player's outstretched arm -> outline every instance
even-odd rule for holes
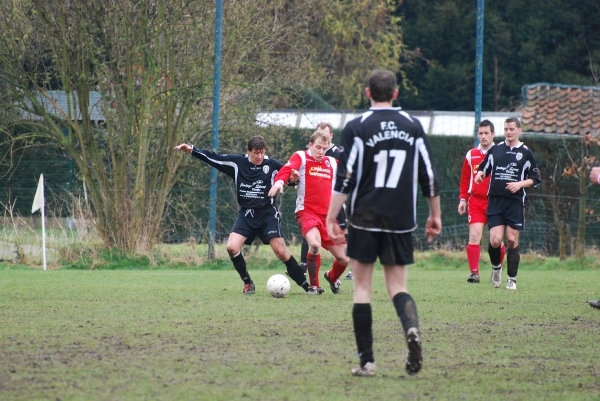
[[[441,233],[442,227],[441,214],[440,197],[438,196],[427,198],[429,206],[429,216],[426,222],[425,233],[428,239],[428,242],[432,242],[435,237]]]
[[[181,144],[179,145],[178,145],[173,148],[174,150],[178,150],[191,154],[192,150],[192,146],[187,144]]]

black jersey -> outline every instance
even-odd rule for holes
[[[271,159],[265,156],[261,165],[257,166],[249,161],[248,155],[234,154],[219,154],[206,150],[193,147],[191,155],[207,163],[232,178],[235,182],[237,195],[237,200],[240,207],[246,209],[257,209],[275,204],[275,197],[269,197],[268,193],[273,184],[275,176],[283,164],[275,159]]]
[[[537,163],[532,151],[525,146],[521,141],[517,146],[511,147],[505,141],[490,148],[484,160],[479,166],[478,171],[484,171],[486,176],[491,175],[488,196],[499,196],[511,198],[518,200],[523,206],[526,194],[522,187],[518,192],[513,193],[506,189],[506,183],[522,181],[528,179],[532,179],[535,187],[540,184],[540,176]]]
[[[325,152],[325,156],[329,156],[333,157],[337,160],[339,161],[340,154],[340,150],[336,145],[332,144],[330,148]]]
[[[398,108],[372,108],[360,117],[349,122],[343,130],[340,147],[340,162],[338,166],[334,192],[349,195],[348,210],[349,224],[355,228],[373,231],[400,233],[413,231],[417,226],[416,217],[417,187],[419,183],[424,197],[433,197],[439,195],[439,179],[434,165],[431,159],[431,153],[427,138],[420,123]]]

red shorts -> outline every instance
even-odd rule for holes
[[[488,203],[488,198],[477,197],[471,196],[468,200],[468,224],[479,223],[487,224],[487,218],[486,214]]]
[[[305,237],[307,232],[312,228],[316,227],[319,231],[321,239],[321,246],[328,250],[330,246],[335,245],[335,243],[329,238],[325,221],[326,216],[322,216],[303,210],[296,213],[296,221],[300,229],[302,236]]]

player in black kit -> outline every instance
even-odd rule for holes
[[[330,238],[335,241],[343,240],[343,234],[336,222],[336,216],[348,197],[348,241],[347,250],[354,277],[354,288],[352,318],[360,365],[352,370],[354,376],[372,376],[376,373],[373,346],[371,298],[374,264],[378,257],[383,267],[387,291],[403,327],[408,350],[405,369],[412,376],[420,371],[422,364],[421,341],[416,303],[407,290],[407,265],[414,263],[413,254],[412,231],[416,230],[416,207],[418,184],[429,205],[429,214],[424,232],[430,241],[441,232],[442,223],[439,190],[439,179],[433,163],[427,138],[419,121],[391,104],[398,94],[395,73],[384,70],[376,70],[371,73],[365,93],[372,107],[360,117],[349,122],[343,130],[340,146],[340,155],[335,184],[326,221]]]
[[[255,286],[249,275],[241,249],[244,243],[250,245],[255,237],[259,237],[264,244],[270,244],[275,254],[286,266],[288,274],[293,280],[307,292],[309,285],[303,273],[302,269],[286,247],[283,237],[280,224],[280,215],[275,203],[275,197],[266,196],[272,186],[274,177],[284,164],[265,155],[266,143],[262,136],[254,136],[249,141],[247,147],[247,154],[218,154],[186,144],[177,145],[174,149],[186,152],[216,168],[233,179],[236,186],[237,199],[240,209],[236,220],[227,241],[227,251],[236,270],[244,282],[243,293],[248,295],[255,293]]]
[[[491,280],[493,286],[497,288],[501,285],[501,273],[502,269],[500,248],[506,229],[507,245],[507,252],[506,256],[508,277],[506,288],[510,290],[516,290],[516,277],[518,272],[520,257],[518,242],[520,230],[524,229],[525,224],[524,213],[524,205],[526,194],[524,188],[540,185],[540,176],[538,166],[532,151],[519,141],[519,137],[522,132],[520,121],[515,116],[504,120],[505,141],[492,147],[479,167],[474,181],[479,184],[486,176],[491,175],[489,186],[487,216],[490,237],[488,251],[493,270]]]

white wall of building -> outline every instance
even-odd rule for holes
[[[271,125],[291,127],[302,129],[314,129],[319,122],[329,122],[336,129],[342,129],[347,122],[360,116],[364,111],[311,111],[289,110],[274,110],[274,111],[259,113],[256,118],[257,124],[261,126],[267,126]],[[475,129],[475,112],[413,111],[406,111],[420,121],[425,131],[429,135],[473,136]],[[520,117],[520,113],[500,112],[482,112],[482,119],[488,119],[494,124],[497,135],[503,135],[503,126],[504,120],[510,117]]]

